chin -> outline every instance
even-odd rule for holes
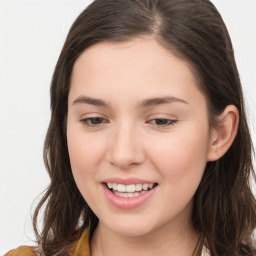
[[[135,220],[129,219],[131,220],[127,220],[115,221],[114,226],[113,223],[110,223],[110,225],[105,225],[105,227],[106,227],[112,231],[112,232],[121,236],[132,237],[137,237],[144,236],[152,232],[154,229],[151,223],[151,226],[147,221]]]

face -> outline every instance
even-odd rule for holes
[[[83,197],[99,219],[99,224],[116,233],[131,236],[144,235],[162,228],[173,227],[179,223],[189,223],[193,198],[202,177],[209,153],[210,130],[207,115],[207,104],[206,99],[199,89],[194,76],[186,62],[176,57],[152,38],[144,38],[127,42],[117,43],[104,42],[94,45],[84,51],[75,63],[72,75],[68,104],[67,137],[71,166],[75,181]]]

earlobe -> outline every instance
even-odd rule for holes
[[[208,155],[208,161],[215,161],[222,157],[228,150],[232,144],[236,136],[239,120],[239,113],[237,108],[233,105],[228,105],[220,116],[218,116],[218,122],[214,128],[212,128],[211,134],[211,138]]]

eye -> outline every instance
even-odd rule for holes
[[[104,118],[100,117],[92,117],[83,119],[80,120],[84,125],[93,127],[98,126],[104,123],[108,123],[108,120]]]
[[[154,125],[163,127],[164,126],[169,126],[173,125],[178,121],[176,120],[161,118],[156,118],[158,119],[153,119],[147,122],[152,124]]]

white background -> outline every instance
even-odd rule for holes
[[[31,205],[38,195],[46,188],[49,181],[42,159],[42,151],[44,138],[50,117],[49,104],[49,86],[54,67],[70,26],[78,15],[90,1],[77,0],[0,0],[0,255],[11,249],[23,244],[33,244],[29,239],[34,239],[31,222]],[[251,127],[256,116],[256,105],[255,101],[256,95],[256,16],[256,0],[214,0],[213,3],[217,6],[225,21],[232,38],[237,62],[244,88]],[[255,126],[252,130],[254,144],[256,140]]]

